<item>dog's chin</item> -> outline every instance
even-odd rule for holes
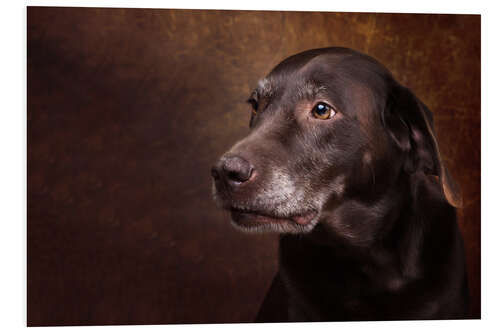
[[[270,214],[264,213],[258,211],[244,210],[234,208],[230,208],[231,217],[232,223],[236,228],[246,232],[267,232],[290,233],[306,233],[311,231],[319,220],[319,213],[314,210],[310,210],[303,213],[293,214],[285,217],[281,216],[274,216]]]

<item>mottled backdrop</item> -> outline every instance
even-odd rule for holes
[[[472,304],[471,317],[480,317],[480,16],[467,15],[423,15],[285,12],[67,8],[27,8],[28,139],[28,299],[28,325],[142,324],[240,322],[252,321],[277,269],[277,237],[272,235],[247,235],[233,230],[227,217],[212,204],[210,166],[234,141],[246,134],[250,111],[244,102],[255,82],[283,58],[303,50],[336,45],[354,48],[378,59],[433,110],[439,140],[444,157],[464,192],[465,208],[459,211],[461,229],[465,236]]]

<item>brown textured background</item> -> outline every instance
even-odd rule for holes
[[[464,234],[472,300],[471,317],[480,317],[480,16],[227,11],[66,8],[28,8],[28,22],[28,325],[204,323],[252,321],[277,268],[277,237],[272,235],[246,235],[232,229],[226,216],[211,201],[210,166],[231,144],[246,133],[250,113],[244,102],[255,82],[283,58],[309,48],[344,45],[372,55],[388,67],[401,82],[411,88],[434,112],[438,138],[445,159],[463,190],[465,207],[459,211],[460,227]]]

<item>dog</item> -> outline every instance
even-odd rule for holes
[[[444,164],[440,154],[434,129],[432,113],[409,89],[399,84],[385,67],[371,57],[347,48],[333,47],[305,51],[285,59],[260,81],[248,100],[251,107],[250,133],[221,157],[212,169],[214,197],[219,205],[230,212],[232,225],[246,232],[279,232],[279,268],[257,317],[256,322],[452,319],[467,317],[468,292],[463,242],[456,220],[456,209],[462,202],[460,191]]]

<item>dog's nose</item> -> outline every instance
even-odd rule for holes
[[[216,166],[212,168],[212,176],[216,182],[217,181],[222,180],[232,185],[239,185],[243,183],[248,181],[251,177],[254,170],[253,166],[249,162],[243,158],[238,156],[227,156],[222,158]]]

